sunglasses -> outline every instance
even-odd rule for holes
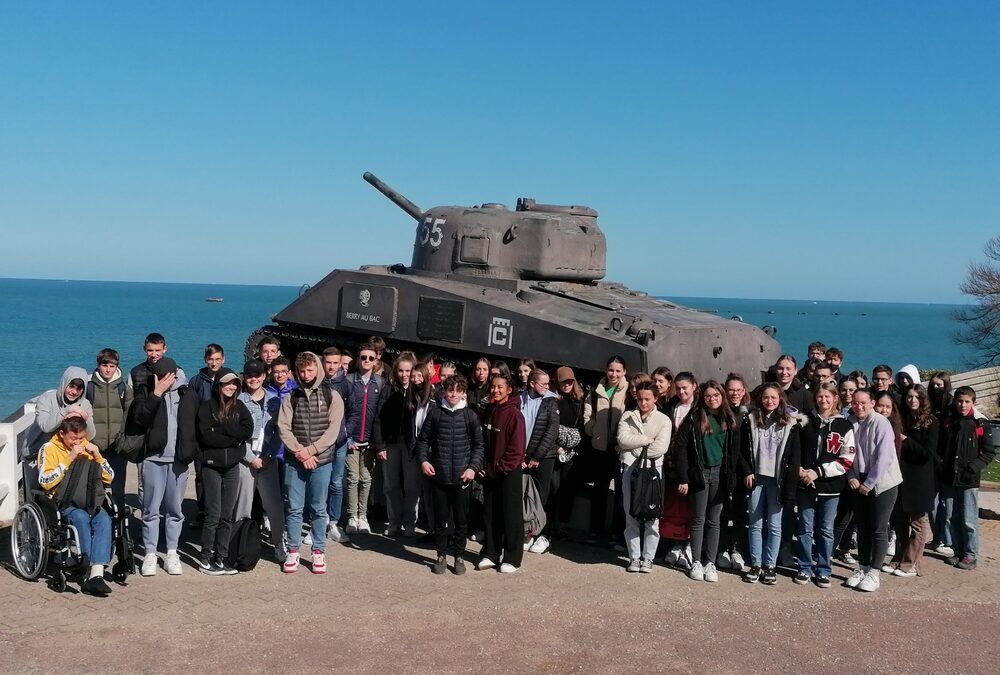
[[[361,356],[360,359],[361,361],[366,362],[370,361],[374,361],[378,358],[374,356]]]

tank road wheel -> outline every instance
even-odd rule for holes
[[[25,580],[36,581],[47,567],[49,552],[49,540],[47,527],[41,509],[34,502],[26,502],[17,509],[11,529],[11,548],[16,569]]]

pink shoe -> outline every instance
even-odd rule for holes
[[[324,574],[326,571],[326,564],[325,555],[322,551],[312,550],[312,560],[311,571],[315,574]]]

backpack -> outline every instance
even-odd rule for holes
[[[630,487],[631,491],[629,509],[629,515],[641,521],[651,521],[659,518],[663,509],[663,488],[660,474],[656,467],[654,461],[647,459],[647,453],[648,447],[644,447],[639,459],[632,470]]]
[[[123,411],[127,412],[125,405],[127,386],[123,379],[119,379],[117,386],[117,390]],[[95,385],[93,380],[87,380],[85,388],[85,397],[93,406],[95,398]]]
[[[94,516],[101,508],[104,501],[105,489],[101,479],[101,465],[92,460],[81,459],[71,463],[67,474],[56,488],[55,493],[56,500],[61,508],[75,507],[86,511],[90,516]]]
[[[226,563],[238,571],[249,571],[255,568],[261,558],[260,541],[260,531],[258,523],[250,518],[244,518],[235,524],[230,541]]]
[[[527,474],[522,474],[523,494],[523,512],[525,536],[526,540],[538,535],[544,528],[546,524],[546,515],[543,503],[540,496],[535,478]]]

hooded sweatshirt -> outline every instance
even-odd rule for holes
[[[39,449],[58,429],[67,412],[74,408],[82,409],[87,418],[87,439],[92,440],[97,433],[93,417],[93,408],[82,390],[79,398],[71,401],[66,399],[65,390],[71,381],[78,378],[85,386],[90,377],[82,367],[70,366],[64,371],[58,388],[44,392],[35,402],[36,409],[35,424],[24,447],[23,459],[32,459]]]
[[[520,399],[511,394],[504,403],[491,402],[487,407],[484,414],[484,427],[486,434],[486,447],[484,468],[487,479],[497,479],[508,475],[520,467],[525,458],[526,437],[523,417],[520,412]]]
[[[913,384],[919,384],[921,381],[917,367],[912,364],[908,364],[899,369],[899,370],[894,377],[894,381],[900,393],[904,392],[904,387],[900,382],[900,375],[905,374],[909,377]]]

